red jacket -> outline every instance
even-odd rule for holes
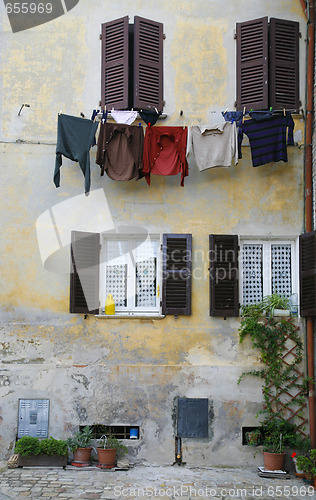
[[[181,186],[184,186],[184,177],[188,175],[188,165],[186,157],[187,135],[187,127],[163,126],[155,126],[153,127],[147,126],[145,136],[143,158],[143,174],[145,175],[148,185],[150,185],[150,174],[163,175],[176,175],[181,171]]]

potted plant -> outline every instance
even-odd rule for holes
[[[69,448],[73,453],[73,459],[72,464],[78,466],[84,466],[90,464],[90,460],[92,448],[91,443],[93,435],[92,430],[89,426],[85,426],[82,430],[77,432],[74,436],[67,439],[67,444]]]
[[[18,454],[18,467],[29,466],[44,466],[65,467],[67,464],[67,453],[68,449],[66,441],[53,439],[53,437],[42,439],[36,437],[24,436],[18,440],[15,446],[14,452]]]
[[[298,469],[304,472],[305,478],[311,481],[315,481],[315,485],[316,483],[316,449],[310,449],[307,455],[301,455],[297,456],[297,461],[296,459]]]
[[[126,446],[122,444],[123,443],[110,433],[108,435],[104,435],[100,438],[97,449],[98,457],[98,466],[102,468],[111,468],[115,466],[116,457],[118,456],[123,457],[128,451]]]
[[[297,427],[294,425],[283,419],[275,418],[262,424],[261,429],[263,437],[263,448],[264,466],[266,470],[283,470],[285,455],[285,448],[290,448],[296,445],[297,439]]]
[[[270,317],[277,316],[290,316],[290,312],[291,306],[290,301],[288,297],[278,295],[275,293],[270,295],[265,296],[262,301],[262,307]]]

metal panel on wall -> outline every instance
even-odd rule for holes
[[[19,399],[19,406],[18,429],[18,438],[25,436],[44,438],[48,437],[49,402],[50,401],[46,399]]]
[[[208,398],[178,398],[178,416],[177,437],[182,437],[201,438],[208,437]]]

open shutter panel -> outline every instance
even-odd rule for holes
[[[128,55],[129,51],[128,42],[129,19],[126,15],[125,17],[109,22],[102,24],[102,62],[101,93],[101,107],[106,106],[111,109],[128,109]]]
[[[299,241],[300,255],[300,308],[301,316],[316,316],[316,231],[311,232],[300,235]]]
[[[293,111],[299,109],[299,22],[289,21],[271,18],[270,23],[269,64],[270,102],[273,109],[279,110],[284,108]]]
[[[209,235],[209,240],[210,286],[210,316],[239,316],[238,270],[238,235],[213,235]]]
[[[168,315],[191,315],[191,285],[192,263],[192,234],[163,234],[163,268],[162,313]]]
[[[163,107],[163,24],[136,16],[134,18],[134,108],[150,110],[155,110],[162,111]]]
[[[247,110],[254,109],[264,109],[268,108],[268,17],[258,19],[241,23],[237,23],[236,27],[237,35],[237,109],[242,110],[245,106]]]
[[[72,313],[99,314],[99,265],[100,243],[100,235],[97,233],[90,233],[73,231],[71,235],[71,263],[70,286],[70,312]]]

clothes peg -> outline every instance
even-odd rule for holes
[[[148,123],[148,127],[150,128],[151,127],[151,123],[149,121]]]
[[[62,113],[62,109],[61,109],[58,114],[61,115]]]
[[[272,107],[270,107],[270,112],[272,112]]]
[[[141,122],[139,122],[139,127],[141,127]]]
[[[158,111],[156,107],[155,106],[155,110],[158,115]]]
[[[246,110],[246,107],[244,107],[243,112],[243,116],[242,123],[244,123],[244,119]]]
[[[284,111],[284,116],[286,116],[286,112],[284,107],[283,113]]]

